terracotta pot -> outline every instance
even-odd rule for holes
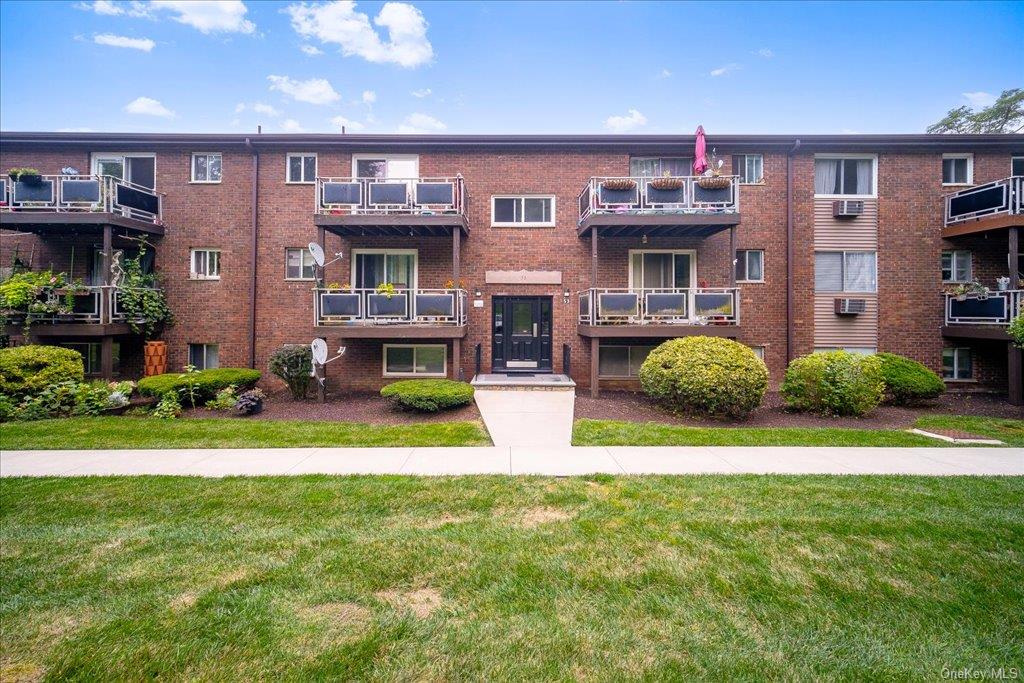
[[[144,359],[145,369],[144,374],[146,377],[165,373],[167,365],[167,351],[166,342],[160,341],[150,341],[145,343],[144,350]]]

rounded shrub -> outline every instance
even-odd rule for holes
[[[885,387],[887,401],[895,405],[912,405],[922,401],[936,398],[945,391],[945,384],[937,374],[919,362],[899,355],[888,353],[879,353],[875,355],[881,362],[881,371]]]
[[[395,382],[382,388],[381,396],[395,404],[404,408],[425,412],[435,412],[469,404],[473,400],[474,390],[468,383],[444,379],[415,379]]]
[[[268,365],[270,372],[284,381],[287,385],[294,399],[298,400],[305,397],[312,382],[312,354],[310,345],[302,345],[288,344],[279,348],[271,355]]]
[[[760,406],[768,385],[768,369],[749,347],[729,339],[700,336],[670,339],[652,350],[639,370],[640,385],[645,393],[674,410],[696,415],[743,417]]]
[[[1008,333],[1015,345],[1021,348],[1024,348],[1024,305],[1023,303],[1017,315],[1008,327]]]
[[[874,409],[883,399],[885,386],[881,369],[882,361],[874,355],[856,354],[839,350],[814,353],[794,359],[787,369],[780,391],[789,409],[839,416],[860,416]]]
[[[24,397],[38,394],[50,385],[63,382],[82,382],[84,377],[84,368],[82,356],[79,352],[59,347],[40,345],[24,345],[10,348],[0,349],[0,393],[15,397]]]
[[[177,393],[183,402],[190,403],[194,395],[194,405],[202,405],[214,398],[219,391],[233,385],[241,392],[253,387],[261,379],[261,373],[256,370],[244,368],[218,368],[185,373],[170,373],[142,378],[137,385],[141,395],[161,397],[169,393]]]

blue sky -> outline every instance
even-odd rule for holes
[[[351,132],[544,133],[689,133],[700,123],[711,133],[839,133],[920,132],[954,106],[987,103],[1002,90],[1024,85],[1024,3],[716,3],[581,2],[577,3],[363,2],[308,3],[292,2],[5,2],[0,3],[0,126],[5,130],[74,130],[178,132],[254,132],[258,123],[267,131]]]

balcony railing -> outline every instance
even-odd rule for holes
[[[317,177],[316,182],[316,213],[323,214],[352,215],[465,215],[465,191],[463,177],[456,176],[429,178],[383,178]]]
[[[103,324],[118,322],[129,322],[128,318],[122,308],[120,299],[123,288],[112,286],[87,286],[74,289],[64,288],[53,288],[42,291],[37,298],[34,311],[4,311],[5,318],[17,322],[27,317],[33,322],[62,323]],[[133,320],[132,322],[143,322],[143,320]]]
[[[945,225],[948,226],[963,222],[1002,214],[1013,215],[1024,214],[1024,176],[1013,176],[1003,179],[969,188],[945,195]]]
[[[694,288],[622,289],[593,288],[579,293],[579,324],[588,325],[739,325],[739,288]]]
[[[43,175],[40,182],[12,181],[7,175],[0,179],[0,212],[97,212],[112,213],[135,219],[157,223],[162,221],[162,195],[148,188],[110,176],[100,175]]]
[[[436,325],[459,326],[466,324],[466,307],[467,291],[460,289],[430,289],[398,290],[391,294],[378,293],[376,289],[314,289],[315,325]]]
[[[1007,325],[1022,314],[1020,309],[1024,303],[1024,290],[993,291],[987,296],[973,295],[961,296],[945,293],[945,321],[947,325],[965,324],[970,325]]]
[[[739,209],[738,176],[721,176],[723,183],[727,181],[727,185],[720,189],[708,189],[700,187],[698,176],[679,176],[670,178],[638,177],[592,177],[578,197],[580,222],[589,216],[597,214],[653,215],[676,214],[710,214],[737,213]],[[625,189],[616,189],[623,184],[629,185],[631,180],[633,187]]]

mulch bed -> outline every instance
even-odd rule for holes
[[[930,405],[912,408],[881,406],[865,417],[828,417],[784,412],[782,397],[776,392],[766,394],[764,405],[743,421],[701,419],[675,415],[669,412],[641,393],[605,392],[597,400],[578,392],[575,404],[575,418],[582,418],[664,423],[698,427],[841,427],[868,429],[905,429],[912,426],[917,418],[924,415],[970,415],[1017,419],[1024,419],[1024,410],[1017,406],[1009,405],[1004,398],[982,394],[946,394]]]
[[[187,410],[182,416],[192,418],[213,418],[236,417],[240,419],[342,421],[386,425],[400,425],[458,421],[479,421],[480,415],[475,404],[437,413],[418,413],[395,409],[377,393],[355,393],[331,397],[322,405],[314,399],[295,401],[286,390],[268,396],[264,403],[264,410],[259,414],[249,417],[237,416],[233,413],[198,409]]]

